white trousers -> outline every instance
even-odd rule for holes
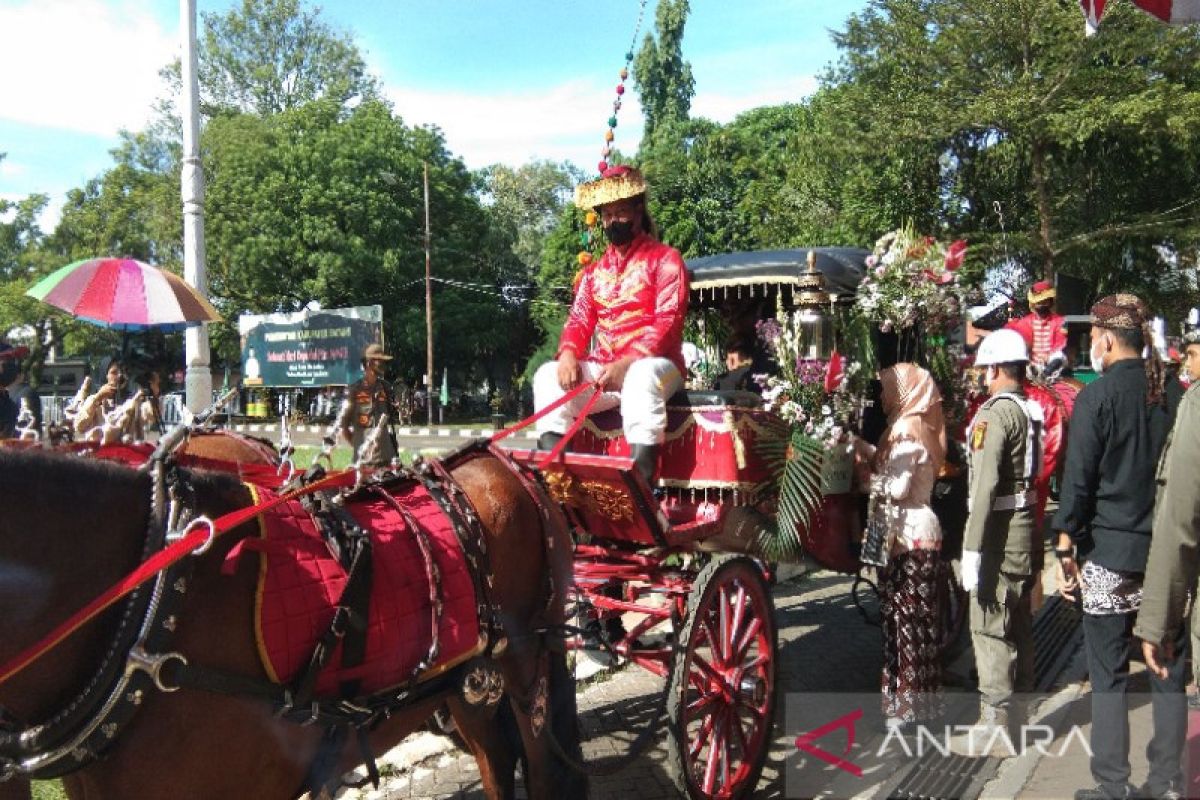
[[[595,402],[590,411],[599,412],[620,406],[625,438],[629,444],[653,445],[662,443],[667,421],[666,400],[682,388],[685,382],[674,363],[667,358],[650,357],[635,360],[627,371],[620,392],[605,391]],[[592,393],[585,391],[540,419],[536,424],[537,433],[564,433],[590,399]],[[534,377],[533,388],[535,409],[540,410],[566,394],[559,384],[557,375],[558,363],[553,360],[540,367]],[[584,382],[593,381],[605,365],[582,360],[579,364]]]

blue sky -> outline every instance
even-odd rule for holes
[[[503,3],[480,0],[327,0],[321,16],[354,38],[400,114],[408,123],[440,125],[451,149],[473,168],[499,161],[518,165],[534,157],[573,161],[588,170],[595,168],[619,70],[632,38],[639,0],[609,0],[606,4],[576,0],[519,0]],[[148,118],[152,101],[163,91],[156,72],[179,52],[179,3],[174,0],[0,0],[0,153],[0,197],[11,199],[39,191],[51,195],[51,208],[43,221],[53,223],[66,191],[103,172],[120,128],[139,129]],[[693,114],[725,122],[748,108],[803,98],[816,87],[816,77],[837,54],[828,33],[866,5],[863,0],[692,0],[683,49],[697,80]],[[630,152],[640,137],[640,114],[631,84],[615,143]],[[196,0],[199,12],[223,12],[233,4],[228,0]],[[655,0],[648,0],[643,33],[652,27]]]

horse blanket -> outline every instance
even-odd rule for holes
[[[432,677],[481,651],[480,626],[473,582],[450,519],[424,486],[414,480],[388,486],[388,493],[404,508],[420,531],[411,530],[403,515],[385,497],[369,496],[346,502],[346,510],[372,537],[372,577],[364,662],[356,667],[343,667],[340,643],[315,683],[318,696],[334,696],[343,681],[358,680],[363,694],[389,689],[409,681],[430,650],[432,636],[439,640],[439,655],[420,679]],[[308,511],[296,499],[260,516],[258,537],[244,540],[229,554],[229,566],[246,550],[259,553],[259,574],[254,613],[254,627],[262,664],[273,682],[290,683],[308,666],[315,644],[328,629],[348,576],[326,543]],[[417,535],[423,531],[437,569],[432,579],[442,607],[437,631],[433,630],[430,575]],[[274,498],[270,490],[247,483],[257,504]]]

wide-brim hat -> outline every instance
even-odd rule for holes
[[[1056,297],[1056,290],[1053,284],[1047,280],[1043,280],[1034,283],[1029,290],[1027,295],[1028,301],[1031,305],[1036,305],[1049,300],[1054,300]]]
[[[581,184],[576,187],[575,202],[578,207],[585,210],[591,210],[611,203],[645,194],[646,190],[645,179],[639,170],[624,164],[607,168],[599,179]]]
[[[392,360],[393,356],[387,354],[379,343],[370,344],[364,351],[363,356],[363,360]]]

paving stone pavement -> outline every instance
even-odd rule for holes
[[[775,734],[756,798],[784,798],[783,760],[796,750],[792,741],[797,733],[783,731],[784,700],[788,692],[876,692],[881,668],[880,629],[866,623],[851,601],[851,577],[820,571],[777,585],[773,591],[778,631],[777,673],[778,703]],[[643,728],[665,689],[664,680],[635,666],[628,666],[580,689],[579,704],[586,759],[611,757],[624,753],[632,737],[622,732]],[[339,793],[339,798],[369,800],[397,800],[401,798],[483,798],[474,759],[448,747],[430,734],[415,734],[384,758],[387,776],[381,789]],[[590,796],[595,800],[638,798],[648,800],[680,797],[669,772],[665,731],[661,741],[620,774],[592,779]],[[868,607],[875,612],[874,599],[868,589]]]

